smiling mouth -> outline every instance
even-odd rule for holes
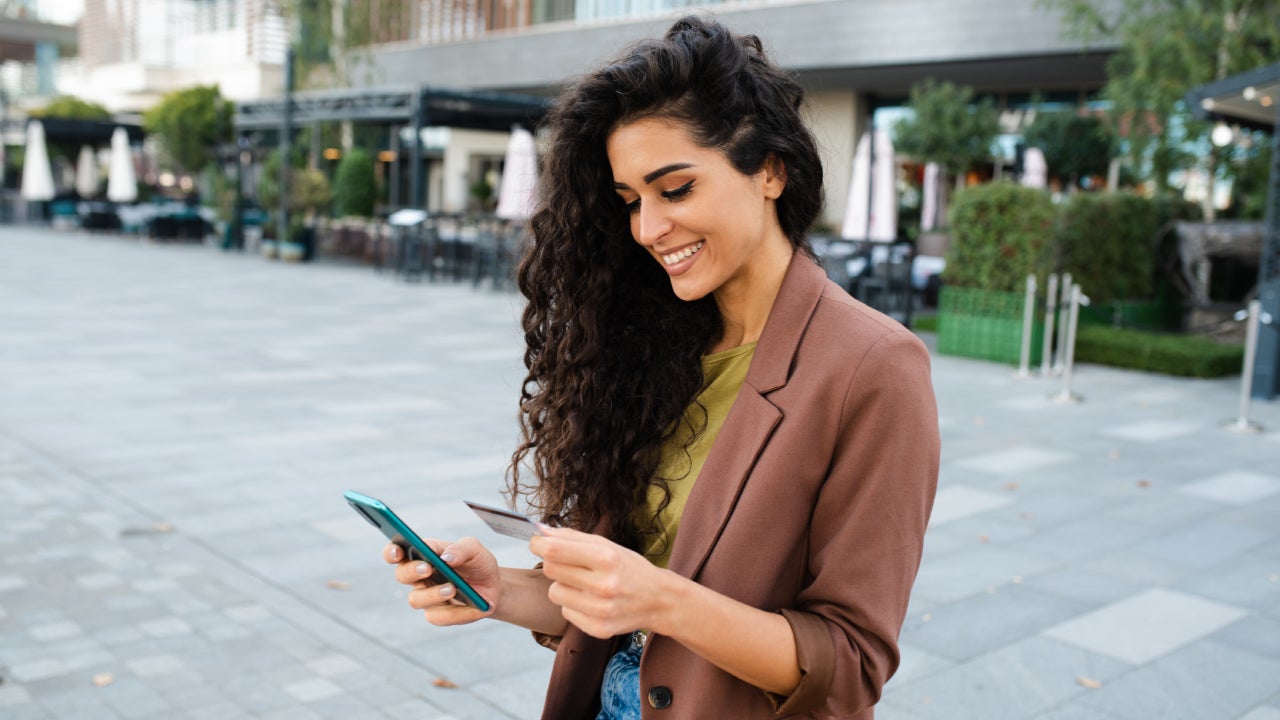
[[[678,251],[660,256],[665,265],[673,265],[695,254],[701,250],[705,244],[705,241],[700,241],[695,244]]]

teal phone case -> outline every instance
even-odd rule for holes
[[[484,612],[490,610],[490,604],[437,555],[424,541],[386,505],[379,500],[354,491],[346,491],[344,497],[354,510],[382,532],[389,540],[405,549],[412,560],[428,562],[437,573],[456,588],[458,596],[463,602]]]

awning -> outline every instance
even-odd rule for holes
[[[1276,129],[1280,113],[1280,62],[1218,81],[1193,88],[1184,97],[1195,116],[1199,118],[1241,125],[1252,129],[1270,131]]]

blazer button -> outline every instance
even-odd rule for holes
[[[651,689],[648,693],[648,701],[651,706],[657,709],[664,709],[670,706],[673,698],[672,693],[666,686],[658,686]]]

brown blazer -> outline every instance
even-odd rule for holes
[[[927,349],[899,324],[849,297],[811,260],[795,254],[763,332],[743,386],[689,498],[670,562],[670,569],[751,606],[784,614],[795,632],[803,678],[790,697],[774,697],[718,669],[666,636],[651,636],[641,659],[641,693],[644,720],[689,720],[800,717],[869,720],[882,688],[899,664],[898,637],[921,556],[924,535],[936,488],[940,445]],[[599,708],[599,684],[615,642],[593,639],[572,626],[559,643],[543,715],[543,720],[593,720]],[[664,710],[652,706],[664,693],[670,700]]]

